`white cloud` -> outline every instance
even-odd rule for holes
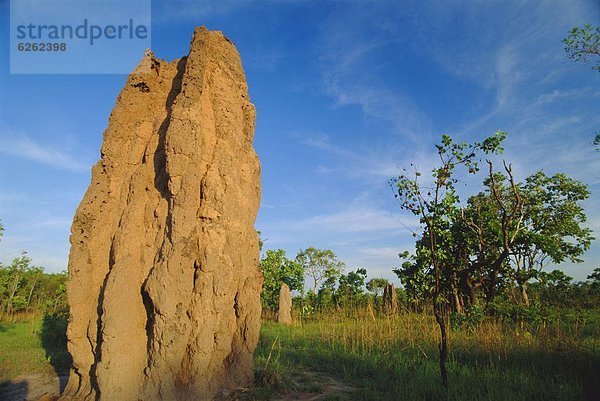
[[[398,258],[399,249],[395,247],[366,247],[357,249],[358,254],[363,255],[367,257],[372,257],[381,258],[379,257],[388,258]]]
[[[401,143],[387,146],[378,145],[374,142],[367,148],[344,146],[333,143],[330,136],[320,133],[300,134],[296,133],[291,136],[302,144],[325,154],[329,157],[328,163],[323,163],[316,165],[315,170],[318,174],[364,180],[372,189],[375,184],[381,189],[390,178],[396,177],[401,173],[403,168],[416,168],[425,175],[434,168],[434,151],[425,147],[428,143],[408,148]]]
[[[301,220],[289,222],[286,226],[292,229],[308,230],[313,231],[343,233],[365,233],[377,231],[397,231],[399,227],[416,228],[417,219],[409,218],[399,214],[373,208],[366,206],[358,206],[327,214],[319,215]]]
[[[432,136],[432,127],[428,119],[409,98],[400,92],[367,83],[356,82],[354,77],[347,80],[353,83],[344,82],[339,77],[344,75],[338,71],[331,75],[327,74],[324,78],[326,92],[335,99],[337,106],[358,105],[366,117],[373,119],[390,123],[394,133],[401,135],[416,142],[420,138]],[[344,67],[338,66],[335,70]]]
[[[269,245],[281,245],[298,243],[300,247],[310,246],[314,242],[324,242],[344,248],[348,247],[355,249],[358,245],[376,241],[386,242],[405,233],[409,239],[411,233],[418,229],[418,220],[410,215],[392,212],[374,207],[362,205],[360,201],[356,201],[355,203],[343,208],[324,214],[294,219],[269,220],[268,222],[260,222],[257,227],[263,234]]]
[[[7,155],[43,164],[63,170],[74,172],[89,172],[91,168],[91,163],[86,160],[80,155],[73,154],[49,145],[46,145],[36,142],[26,135],[10,133],[5,127],[0,134],[0,154]]]

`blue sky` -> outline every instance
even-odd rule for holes
[[[170,60],[186,54],[193,27],[200,25],[225,32],[241,53],[257,115],[255,146],[262,162],[262,204],[257,224],[268,248],[284,248],[290,256],[309,246],[333,249],[350,268],[366,267],[371,275],[394,279],[391,269],[399,265],[398,252],[412,247],[415,219],[400,211],[386,182],[411,162],[427,171],[434,163],[433,145],[444,132],[466,142],[481,139],[499,129],[509,131],[504,158],[512,163],[519,179],[541,168],[549,174],[563,172],[590,185],[592,198],[585,204],[590,226],[600,238],[600,155],[590,144],[600,125],[600,80],[591,66],[567,60],[561,41],[573,25],[600,24],[600,8],[595,1],[452,1],[448,2],[348,1],[287,1],[152,2],[152,49],[158,57]],[[99,157],[102,134],[126,75],[9,75],[8,70],[8,1],[0,0],[0,218],[6,230],[0,242],[0,261],[6,263],[26,249],[35,263],[53,272],[67,269],[69,226],[90,179],[90,167]],[[562,265],[563,270],[581,281],[600,263],[600,242],[596,240],[580,265]],[[481,189],[475,181],[470,190]]]

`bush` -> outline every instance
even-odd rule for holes
[[[484,312],[477,304],[472,306],[466,306],[463,313],[454,312],[450,315],[451,327],[454,329],[459,329],[465,327],[470,329],[474,328],[478,326],[482,323],[485,318]]]
[[[42,327],[40,333],[40,338],[42,345],[46,352],[46,356],[57,371],[69,369],[72,359],[67,350],[67,338],[66,334],[67,324],[67,315],[63,313],[58,313],[54,314],[47,314],[42,317]]]

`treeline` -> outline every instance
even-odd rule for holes
[[[384,278],[375,278],[367,279],[367,269],[358,268],[345,273],[345,263],[339,260],[333,251],[311,247],[299,252],[294,259],[289,259],[283,249],[267,250],[262,256],[260,264],[264,279],[261,301],[263,307],[268,313],[277,311],[280,286],[284,283],[297,293],[293,302],[298,313],[306,316],[316,311],[331,309],[344,309],[350,311],[355,308],[361,308],[371,305],[374,311],[381,310],[383,290],[390,282]],[[529,304],[525,306],[520,301],[522,296],[521,291],[515,283],[505,279],[494,300],[487,309],[488,315],[501,318],[525,318],[529,315],[544,318],[554,309],[587,309],[600,308],[600,267],[590,275],[586,281],[578,282],[560,270],[553,270],[549,272],[539,271],[528,287]],[[431,313],[431,305],[432,293],[426,291],[427,287],[422,287],[418,294],[410,284],[408,288],[400,287],[395,289],[399,307],[398,312]],[[479,308],[475,305],[485,305],[485,299],[481,297],[476,303],[468,305],[458,313],[469,315],[486,312],[486,308]]]
[[[33,266],[28,255],[24,253],[19,257],[15,258],[12,263],[6,266],[0,263],[0,319],[12,319],[19,314],[32,313],[51,315],[67,312],[66,285],[67,276],[66,272],[58,273],[45,273],[42,267]]]
[[[413,166],[412,171],[405,170],[390,182],[399,206],[419,219],[420,228],[412,234],[416,239],[414,249],[399,254],[405,263],[393,270],[403,285],[398,294],[406,309],[433,314],[440,331],[440,375],[445,386],[448,382],[447,368],[449,328],[466,321],[481,322],[486,316],[501,319],[544,321],[554,314],[549,308],[595,308],[600,306],[600,269],[596,269],[586,282],[576,283],[560,270],[547,271],[549,264],[578,263],[593,239],[592,230],[585,225],[587,218],[582,204],[590,195],[588,186],[561,173],[550,175],[540,170],[520,181],[516,178],[510,163],[505,161],[497,162],[506,133],[499,131],[481,142],[457,143],[445,134],[436,148],[436,164],[429,178]],[[329,250],[311,248],[300,251],[293,260],[287,258],[283,250],[268,250],[260,262],[265,282],[261,298],[264,309],[276,310],[279,289],[282,283],[299,292],[296,305],[300,304],[300,314],[311,313],[315,308],[350,307],[378,302],[378,293],[386,281],[379,279],[366,282],[367,272],[363,267],[344,274],[344,264]],[[456,187],[461,169],[468,175],[478,175],[483,159],[486,167],[481,183],[482,191],[470,195],[463,202]],[[370,293],[364,293],[368,285]]]
[[[260,265],[264,280],[261,298],[263,309],[267,311],[277,311],[280,286],[284,283],[297,293],[294,304],[299,313],[306,315],[318,310],[333,308],[346,308],[350,309],[371,304],[377,308],[380,302],[384,287],[388,284],[388,280],[383,278],[374,278],[367,281],[367,270],[363,268],[358,268],[345,273],[346,265],[330,250],[311,247],[298,252],[294,259],[289,259],[283,249],[267,250],[261,258]],[[400,294],[404,290],[398,289]]]

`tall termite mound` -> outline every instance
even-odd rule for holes
[[[260,294],[262,280],[258,268],[258,239],[254,224],[260,200],[260,165],[253,147],[255,109],[250,100],[239,54],[234,46],[222,33],[196,28],[188,56],[170,63],[156,58],[148,51],[121,91],[105,132],[100,161],[93,167],[91,183],[75,215],[72,227],[68,292],[71,317],[68,328],[69,350],[74,360],[71,375],[62,399],[86,400],[208,400],[226,389],[249,382],[253,373],[252,355],[257,343],[260,320]]]
[[[280,288],[279,301],[278,307],[277,322],[285,324],[292,324],[291,308],[292,310],[292,298],[290,289],[287,284],[283,283]]]
[[[393,284],[389,283],[384,287],[383,300],[384,311],[387,313],[396,313],[398,309],[398,299],[397,294],[395,288]]]

